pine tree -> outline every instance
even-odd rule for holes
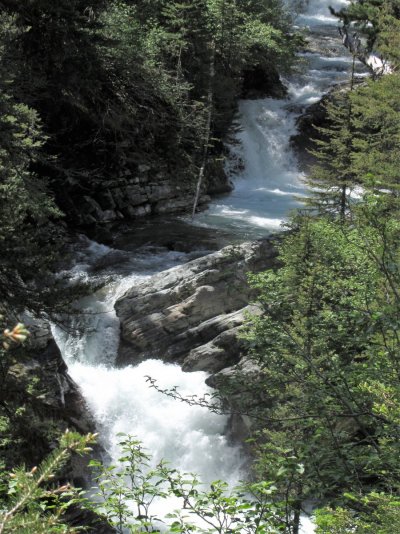
[[[81,455],[91,451],[90,445],[94,443],[95,435],[90,434],[84,437],[67,431],[62,438],[59,447],[52,452],[42,463],[39,467],[35,467],[27,473],[24,468],[19,468],[10,474],[10,482],[8,488],[8,496],[5,510],[1,510],[0,517],[0,534],[13,533],[27,534],[72,533],[78,532],[78,529],[70,527],[63,521],[63,516],[68,509],[72,502],[72,497],[77,497],[76,493],[70,485],[56,486],[51,487],[52,482],[74,452]]]
[[[400,178],[399,174],[400,162],[400,105],[398,96],[400,92],[400,74],[394,73],[383,76],[378,80],[369,82],[361,87],[350,96],[353,113],[352,117],[354,128],[353,151],[351,161],[353,173],[357,174],[362,183],[364,188],[372,189],[376,192],[386,193],[390,191],[394,195],[400,195]]]
[[[326,104],[327,118],[327,126],[319,127],[318,131],[322,138],[315,140],[316,148],[310,152],[316,157],[318,162],[313,168],[310,175],[305,180],[311,190],[311,194],[304,203],[322,213],[337,214],[344,220],[348,209],[349,197],[352,190],[357,184],[356,176],[351,167],[352,145],[354,130],[352,123],[352,110],[350,97],[347,92],[342,91],[335,93],[333,100]]]
[[[6,303],[16,311],[27,307],[40,312],[51,299],[49,293],[52,277],[51,272],[59,250],[62,230],[59,223],[61,215],[49,193],[46,178],[38,175],[33,169],[42,158],[41,150],[46,140],[42,130],[42,124],[37,111],[18,101],[13,94],[16,90],[13,69],[9,68],[6,53],[10,40],[15,39],[19,32],[12,17],[2,14],[0,28],[0,249],[0,301],[4,307]]]

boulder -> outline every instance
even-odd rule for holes
[[[41,320],[32,318],[27,314],[23,316],[23,320],[29,329],[30,333],[28,352],[29,356],[23,363],[28,367],[30,373],[34,369],[40,370],[43,380],[46,385],[46,393],[41,400],[48,406],[49,411],[59,415],[66,422],[70,428],[74,428],[82,433],[92,432],[94,428],[94,423],[78,386],[69,375],[67,366],[64,361],[60,351],[52,336],[49,324]]]
[[[272,66],[267,70],[258,65],[252,68],[245,70],[243,74],[242,98],[249,99],[254,99],[270,97],[274,98],[283,99],[287,97],[287,89],[281,81],[278,71]]]
[[[210,157],[206,169],[206,191],[208,195],[217,195],[231,192],[234,188],[233,184],[225,171],[224,165],[225,161],[225,158],[217,157]]]
[[[270,238],[259,241],[235,246],[229,246],[219,251],[194,260],[186,264],[155,275],[130,289],[115,305],[117,314],[121,322],[121,339],[118,361],[119,365],[136,364],[146,359],[156,358],[181,364],[186,371],[202,370],[214,373],[237,362],[240,357],[241,345],[236,336],[238,327],[243,323],[252,295],[252,291],[247,283],[247,273],[252,271],[256,272],[270,268],[277,263],[276,238]]]

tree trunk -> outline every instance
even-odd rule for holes
[[[213,111],[214,89],[215,67],[215,44],[214,40],[211,44],[211,56],[210,61],[209,82],[207,98],[207,116],[204,134],[203,149],[202,161],[200,166],[198,179],[192,213],[192,220],[195,214],[198,203],[208,157],[208,151],[211,132],[211,126]]]

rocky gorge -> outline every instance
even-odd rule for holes
[[[257,371],[256,365],[248,360],[244,343],[238,335],[246,319],[261,312],[256,304],[251,304],[254,295],[247,281],[247,273],[263,271],[277,266],[279,261],[276,245],[280,238],[267,238],[262,240],[224,248],[216,252],[155,275],[131,289],[114,305],[121,324],[121,339],[117,361],[118,366],[136,365],[147,359],[160,359],[165,362],[178,363],[184,372],[205,371],[209,376],[206,383],[217,390],[227,377],[242,381]],[[234,443],[242,443],[249,434],[252,422],[245,414],[235,413],[236,397],[225,393],[222,398],[226,411],[231,412],[226,432]]]
[[[108,228],[107,245],[85,240],[84,249],[76,254],[70,271],[71,277],[93,278],[104,286],[78,303],[76,317],[71,317],[67,330],[53,324],[53,334],[71,376],[63,364],[56,373],[55,396],[58,408],[69,411],[67,423],[82,431],[94,424],[101,433],[101,444],[112,462],[118,455],[115,436],[120,431],[136,433],[153,454],[164,456],[184,469],[199,470],[204,479],[223,478],[234,472],[239,479],[240,452],[232,452],[232,436],[238,443],[245,438],[251,423],[244,414],[214,420],[212,415],[181,415],[176,405],[170,404],[164,418],[171,418],[171,425],[164,424],[154,412],[161,412],[166,400],[148,396],[143,376],[168,377],[169,386],[180,385],[192,394],[213,392],[203,384],[218,388],[220,381],[238,372],[244,377],[258,370],[246,357],[243,343],[237,335],[248,313],[257,313],[254,296],[247,282],[247,274],[277,267],[279,263],[276,246],[280,238],[270,236],[280,230],[289,210],[300,206],[293,196],[304,194],[301,172],[290,142],[301,126],[300,150],[307,146],[311,125],[324,120],[320,99],[331,87],[333,78],[346,79],[351,61],[348,56],[335,59],[336,50],[330,51],[327,59],[322,51],[308,50],[306,54],[313,67],[287,83],[287,91],[275,93],[275,97],[240,101],[236,138],[229,148],[227,175],[216,171],[216,179],[203,190],[202,205],[210,207],[192,221],[184,219],[180,236],[168,236],[168,214],[177,219],[192,203],[194,186],[179,179],[171,183],[167,170],[147,165],[138,166],[137,171],[109,183],[94,196],[83,195],[76,205],[76,218],[91,236],[100,234],[99,229]],[[135,237],[128,246],[122,246],[112,233],[120,222],[130,227]],[[210,466],[204,466],[199,459],[213,450]],[[236,244],[221,248],[217,236],[222,236],[224,241]],[[148,219],[153,222],[144,233],[140,225]],[[235,398],[225,399],[234,412]],[[235,190],[228,194],[231,179],[235,182]],[[203,231],[209,236],[206,245],[201,240]],[[183,442],[185,452],[177,447],[177,439]],[[319,17],[321,9],[310,4]],[[324,32],[324,18],[317,29]],[[59,354],[52,352],[54,358],[60,365]],[[222,457],[223,467],[215,467]],[[42,345],[44,359],[48,349]],[[328,24],[331,39],[334,31]],[[250,92],[246,96],[261,96]]]
[[[36,465],[55,447],[60,435],[68,429],[86,434],[95,430],[95,422],[79,387],[69,374],[67,366],[53,337],[48,323],[25,314],[23,319],[30,332],[29,340],[26,346],[17,349],[5,379],[5,386],[12,394],[7,402],[8,410],[14,411],[12,433],[16,439],[3,449],[5,465],[15,456],[22,458],[27,465]],[[79,486],[86,485],[89,478],[87,463],[83,458],[74,457],[62,475]]]

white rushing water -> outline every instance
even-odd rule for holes
[[[145,249],[139,250],[119,267],[118,259],[109,267],[101,268],[102,261],[117,252],[102,245],[83,239],[77,262],[70,273],[76,279],[103,280],[112,275],[113,279],[104,288],[79,302],[80,315],[63,327],[53,325],[53,334],[61,350],[71,376],[79,385],[97,424],[101,442],[109,457],[110,463],[116,463],[121,454],[117,443],[122,439],[117,434],[129,434],[140,440],[152,457],[153,465],[164,459],[179,471],[197,473],[206,484],[221,478],[233,486],[242,478],[241,467],[243,460],[239,447],[230,446],[224,433],[228,418],[211,413],[206,409],[177,402],[149,387],[145,377],[150,376],[156,379],[162,389],[177,386],[183,395],[203,395],[211,391],[205,383],[206,372],[184,373],[179,366],[150,360],[135,367],[118,368],[114,366],[118,348],[119,334],[119,322],[114,310],[114,302],[134,285],[155,273],[191,259],[185,254],[163,250]],[[155,505],[154,512],[160,516],[173,510],[179,503],[168,501]]]
[[[295,22],[298,28],[306,29],[318,51],[311,51],[301,54],[304,63],[302,71],[286,81],[289,97],[280,100],[270,98],[240,101],[236,124],[238,131],[230,148],[230,157],[226,167],[235,187],[233,193],[213,201],[209,209],[196,217],[196,224],[228,230],[237,235],[247,238],[261,237],[266,234],[280,229],[291,210],[300,206],[299,200],[304,194],[303,174],[299,169],[297,160],[290,146],[290,138],[297,133],[296,122],[307,106],[317,102],[335,84],[348,80],[351,71],[352,57],[340,43],[337,19],[329,12],[329,5],[337,10],[349,3],[345,0],[309,0],[306,10],[298,16]]]
[[[150,374],[164,388],[178,386],[182,394],[201,395],[208,392],[204,373],[183,373],[179,367],[152,360],[122,369],[114,367],[119,341],[119,323],[114,311],[114,303],[126,290],[152,274],[183,263],[191,258],[186,254],[157,249],[142,248],[129,253],[119,252],[86,240],[81,247],[70,275],[76,278],[109,279],[105,287],[80,303],[81,315],[72,321],[67,330],[54,325],[53,331],[72,376],[79,385],[94,416],[101,435],[101,442],[113,462],[119,457],[117,433],[132,434],[140,440],[156,462],[166,458],[176,469],[198,473],[206,483],[220,478],[234,485],[242,477],[240,448],[230,446],[224,434],[227,418],[213,414],[203,409],[176,402],[148,387],[145,377]],[[296,198],[304,194],[303,177],[290,147],[290,138],[296,131],[296,120],[308,105],[318,101],[333,84],[348,79],[352,61],[338,41],[336,50],[329,51],[337,24],[327,8],[330,4],[337,9],[346,4],[344,0],[309,0],[307,10],[296,19],[298,27],[308,27],[316,42],[329,41],[323,53],[310,51],[303,54],[304,68],[288,82],[288,98],[283,100],[267,99],[241,101],[239,105],[237,142],[230,147],[231,155],[228,165],[235,187],[234,193],[213,202],[209,210],[197,216],[195,224],[219,228],[244,237],[256,237],[278,229],[290,211],[298,206]],[[312,522],[303,519],[303,533],[313,533]],[[114,254],[123,254],[117,261],[107,261]]]

